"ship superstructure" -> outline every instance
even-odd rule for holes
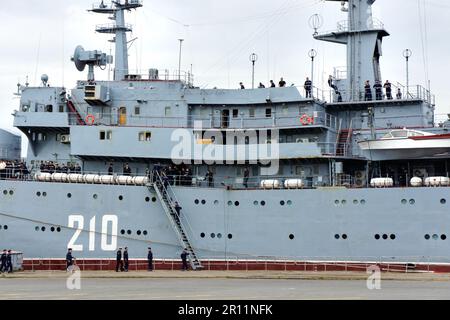
[[[192,267],[200,268],[202,259],[215,258],[366,260],[371,258],[447,261],[449,223],[445,216],[448,204],[448,151],[408,157],[374,157],[360,142],[377,140],[395,129],[411,128],[437,135],[446,134],[446,124],[437,127],[434,121],[434,96],[422,86],[399,87],[392,84],[392,97],[371,87],[382,82],[380,63],[383,38],[390,34],[370,14],[375,0],[357,0],[341,1],[348,12],[348,21],[339,24],[337,31],[315,35],[316,39],[347,45],[347,70],[335,70],[326,92],[306,98],[303,88],[287,87],[246,90],[203,89],[195,87],[191,73],[171,75],[151,68],[147,75],[129,74],[126,33],[132,29],[125,22],[125,11],[142,8],[140,0],[94,5],[92,12],[112,15],[115,24],[98,26],[97,32],[114,34],[115,59],[97,50],[87,51],[78,46],[72,59],[79,71],[89,68],[87,80],[82,80],[69,92],[63,87],[48,87],[45,77],[40,87],[22,87],[20,109],[15,113],[14,123],[29,139],[28,166],[32,173],[29,178],[0,181],[0,190],[5,191],[2,201],[2,222],[9,230],[0,233],[0,240],[16,244],[27,255],[39,257],[60,255],[69,245],[79,256],[101,258],[109,257],[120,246],[127,246],[143,256],[149,243],[160,257],[174,258],[185,247],[190,252]],[[95,67],[105,67],[115,61],[114,81],[95,80]],[[367,91],[367,80],[370,84],[370,100]]]

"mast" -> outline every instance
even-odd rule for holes
[[[99,25],[96,26],[96,32],[107,34],[113,34],[116,36],[110,41],[115,43],[115,63],[114,80],[119,81],[124,80],[129,73],[128,64],[128,51],[127,32],[132,32],[132,26],[125,23],[125,11],[130,11],[139,8],[143,6],[141,0],[119,0],[113,1],[109,5],[105,5],[103,1],[99,4],[94,4],[91,12],[102,14],[107,14],[112,15],[108,18],[115,21],[116,23]]]
[[[382,42],[383,38],[389,35],[381,22],[373,18],[372,13],[372,6],[376,0],[327,0],[325,1],[341,2],[342,7],[341,11],[348,12],[348,19],[338,23],[338,27],[336,31],[323,34],[317,34],[313,37],[318,40],[342,44],[347,45],[347,63],[346,78],[337,77],[336,84],[342,95],[344,101],[354,102],[362,100],[364,95],[364,84],[367,79],[373,87],[376,81],[381,81],[380,58],[382,54]]]

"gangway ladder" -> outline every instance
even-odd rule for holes
[[[151,178],[155,181],[148,185],[149,190],[154,189],[173,228],[182,247],[187,249],[189,261],[192,269],[195,270],[199,270],[204,269],[202,265],[196,254],[187,234],[186,229],[181,221],[181,217],[179,217],[175,209],[175,205],[174,194],[173,197],[170,196],[168,188],[172,188],[169,185],[167,189],[164,185],[164,183],[159,173],[157,173]]]
[[[350,145],[353,132],[353,122],[352,120],[348,129],[342,129],[342,119],[341,121],[340,128],[337,141],[336,148],[336,156],[344,157],[348,155]]]

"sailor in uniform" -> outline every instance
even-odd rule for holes
[[[312,81],[307,78],[306,79],[306,80],[304,84],[304,86],[306,93],[306,98],[311,98],[312,96],[311,92],[312,90]]]
[[[116,272],[118,272],[120,267],[121,272],[122,270],[123,272],[122,254],[122,248],[119,248],[116,254]]]
[[[128,272],[129,266],[129,261],[128,248],[126,247],[125,246],[123,254],[124,262],[124,271],[127,272]]]
[[[182,264],[182,271],[186,271],[188,270],[187,257],[190,254],[187,252],[187,248],[186,250],[185,248],[181,254]]]
[[[148,260],[148,271],[153,271],[153,254],[150,246],[148,249],[147,262]]]
[[[8,250],[4,249],[0,259],[0,264],[1,262],[0,268],[0,272],[2,272],[6,271],[7,263],[7,251]]]
[[[371,89],[370,82],[367,80],[364,87],[365,91],[365,101],[372,101],[372,93]]]
[[[66,269],[68,269],[73,263],[72,249],[70,248],[69,248],[67,253],[66,256]]]
[[[13,272],[12,257],[12,251],[10,250],[9,249],[6,257],[6,268],[7,266],[6,270],[8,273],[12,273]]]

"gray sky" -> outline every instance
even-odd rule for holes
[[[130,38],[138,37],[129,52],[130,69],[146,73],[149,68],[176,70],[178,66],[179,37],[185,39],[183,50],[183,70],[189,70],[192,64],[196,85],[203,87],[237,88],[240,81],[251,87],[251,66],[248,56],[255,51],[259,57],[256,67],[256,81],[266,83],[271,79],[278,80],[281,76],[290,84],[300,85],[310,73],[310,61],[307,54],[312,47],[318,51],[315,79],[321,80],[333,71],[333,67],[345,65],[345,47],[314,41],[308,20],[311,15],[318,13],[325,19],[322,31],[335,29],[337,21],[346,20],[346,14],[340,11],[340,3],[317,0],[188,0],[144,0],[144,8],[127,15],[127,22],[135,25],[134,32]],[[41,73],[49,74],[51,85],[73,87],[77,79],[86,79],[86,74],[77,72],[69,58],[79,43],[87,50],[97,49],[110,53],[111,46],[108,35],[94,34],[95,25],[111,22],[104,16],[86,12],[93,3],[88,0],[16,0],[2,3],[0,14],[0,40],[2,45],[0,52],[0,104],[1,108],[0,127],[13,130],[13,110],[18,108],[19,101],[11,94],[17,90],[17,82],[25,83],[26,75],[32,85],[38,85]],[[383,78],[395,82],[406,83],[405,64],[402,53],[405,48],[412,49],[410,84],[426,84],[425,70],[428,70],[432,90],[437,96],[437,114],[450,113],[450,92],[447,88],[450,65],[448,58],[450,43],[447,39],[450,32],[450,2],[436,0],[377,0],[374,6],[374,17],[382,21],[391,36],[384,40],[383,56],[381,61]],[[108,73],[96,70],[96,79],[107,79]],[[423,67],[426,61],[429,68]]]

